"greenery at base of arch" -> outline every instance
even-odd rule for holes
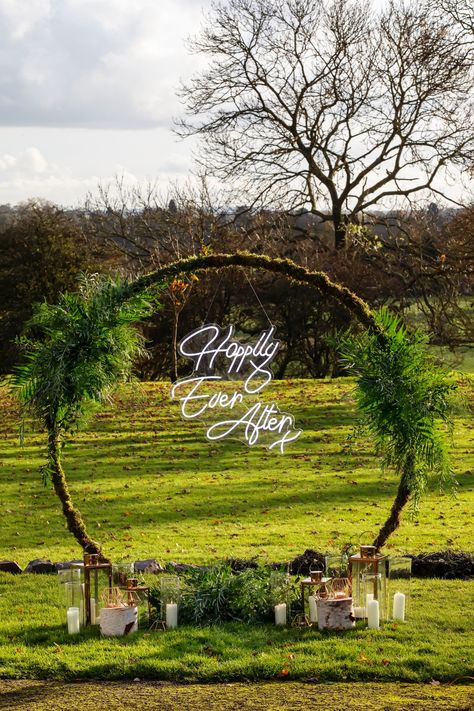
[[[368,429],[385,466],[399,476],[399,487],[391,510],[374,543],[379,550],[398,526],[403,508],[411,500],[417,505],[430,475],[437,475],[442,485],[455,485],[449,466],[446,438],[440,424],[449,426],[451,408],[449,395],[455,386],[443,371],[437,368],[428,354],[424,337],[418,332],[410,333],[398,319],[387,311],[373,312],[365,302],[344,286],[332,282],[326,274],[307,270],[291,261],[247,253],[202,255],[178,261],[133,281],[85,276],[78,293],[64,294],[56,305],[40,304],[27,326],[30,336],[23,339],[24,361],[16,370],[11,380],[25,412],[35,417],[48,432],[48,458],[42,473],[50,479],[59,498],[69,529],[84,550],[102,553],[100,544],[90,538],[80,511],[72,502],[62,462],[61,451],[68,433],[77,427],[93,406],[107,398],[115,386],[130,378],[134,359],[144,352],[144,344],[135,324],[149,315],[159,306],[159,292],[178,275],[235,266],[267,270],[315,287],[325,295],[335,298],[355,315],[365,330],[361,335],[345,334],[340,341],[341,354],[357,379],[356,398],[361,423]]]

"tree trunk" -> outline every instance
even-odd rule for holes
[[[177,339],[178,329],[179,311],[177,311],[176,307],[177,306],[173,305],[173,313],[172,332],[171,355],[171,368],[170,379],[173,384],[178,380],[177,357]]]
[[[337,249],[341,249],[345,246],[346,240],[346,231],[344,227],[340,226],[339,226],[335,228],[335,248]]]
[[[101,553],[100,545],[89,537],[80,511],[74,507],[69,491],[65,475],[61,465],[59,433],[56,431],[50,431],[48,438],[48,446],[49,460],[51,468],[51,475],[55,492],[61,501],[63,513],[67,521],[68,528],[85,552],[92,553]]]
[[[344,248],[346,241],[346,228],[344,218],[341,211],[340,206],[334,204],[332,212],[332,221],[334,230],[335,238],[335,246],[336,250]]]
[[[399,527],[400,523],[401,512],[409,500],[411,492],[406,482],[408,478],[404,471],[400,482],[395,500],[392,506],[390,514],[386,521],[380,530],[373,544],[376,548],[376,553],[380,550],[394,531]],[[412,467],[412,464],[407,464],[406,467]]]

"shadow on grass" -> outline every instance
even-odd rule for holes
[[[218,514],[222,517],[237,517],[254,513],[266,515],[265,521],[271,521],[276,516],[280,517],[283,509],[316,504],[320,507],[327,505],[337,506],[341,514],[348,508],[368,500],[381,501],[381,482],[365,482],[355,485],[348,496],[347,489],[347,482],[342,481],[329,489],[320,489],[316,487],[310,491],[306,489],[301,492],[289,493],[283,489],[279,492],[272,492],[267,482],[238,483],[227,480],[220,486],[216,484],[212,492],[212,507],[208,499],[209,493],[207,486],[203,486],[202,494],[199,493],[200,486],[191,479],[183,480],[183,485],[192,486],[193,497],[197,497],[200,501],[188,503],[186,493],[175,493],[162,499],[159,493],[155,494],[148,489],[146,499],[138,499],[135,492],[118,494],[114,492],[116,507],[122,507],[127,513],[126,525],[140,524],[141,529],[147,527],[143,512],[144,506],[147,519],[153,519],[153,525],[177,522],[182,523],[184,518],[188,520],[212,519]],[[396,488],[396,480],[388,484],[384,493],[388,504]],[[385,513],[385,506],[382,502],[379,507],[382,517]],[[172,510],[170,501],[177,505],[180,510]],[[345,505],[341,506],[341,501],[347,501]]]

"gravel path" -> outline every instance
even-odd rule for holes
[[[376,711],[408,711],[413,709],[470,711],[474,710],[474,686],[460,685],[441,685],[353,683],[317,684],[287,682],[241,683],[206,685],[180,685],[156,682],[93,682],[75,683],[23,680],[0,680],[0,709],[13,709],[87,711],[141,711],[145,709],[196,711],[240,711],[281,710],[302,711],[314,708],[323,711]]]

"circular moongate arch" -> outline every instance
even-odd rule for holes
[[[245,252],[238,252],[233,254],[215,254],[201,255],[176,261],[138,279],[130,285],[131,290],[137,292],[153,286],[159,285],[183,274],[190,274],[200,271],[218,270],[223,268],[238,267],[258,269],[282,275],[297,282],[312,285],[328,296],[333,297],[350,310],[365,328],[372,329],[383,337],[383,334],[368,304],[346,287],[333,281],[323,272],[309,270],[287,259],[276,258]]]
[[[396,320],[387,327],[363,300],[343,285],[335,283],[323,272],[311,271],[289,260],[242,252],[231,254],[205,254],[176,261],[131,282],[105,282],[85,295],[64,295],[58,307],[43,305],[43,340],[33,345],[26,365],[19,367],[15,383],[24,406],[39,418],[48,432],[48,462],[46,470],[61,501],[68,528],[85,551],[101,553],[101,546],[90,538],[80,511],[73,504],[61,460],[62,443],[68,428],[75,424],[87,401],[100,401],[106,389],[123,377],[124,371],[121,367],[114,368],[108,347],[107,333],[112,335],[114,327],[123,337],[123,326],[140,320],[144,314],[139,305],[128,307],[151,290],[161,291],[176,277],[199,272],[234,267],[262,270],[284,276],[291,280],[317,288],[321,293],[335,299],[352,313],[376,343],[380,380],[384,379],[375,408],[381,417],[389,411],[392,442],[398,439],[400,456],[392,452],[390,463],[400,476],[398,490],[389,515],[373,543],[379,549],[399,524],[401,511],[412,495],[417,495],[418,472],[435,468],[433,463],[446,462],[445,452],[435,428],[435,419],[445,415],[444,405],[449,387],[436,372],[431,381],[421,352]],[[56,367],[58,352],[67,366],[50,375],[50,370]],[[399,371],[386,373],[385,360],[388,355]],[[97,377],[93,386],[84,378],[84,366]],[[115,342],[115,356],[120,360],[122,341],[120,337]],[[52,376],[57,395],[51,394]],[[98,316],[101,308],[105,309],[104,319]],[[133,347],[124,358],[131,360]],[[378,379],[370,373],[366,381]],[[41,319],[32,322],[37,330]],[[373,411],[373,402],[368,402]],[[363,378],[358,372],[360,383]]]

